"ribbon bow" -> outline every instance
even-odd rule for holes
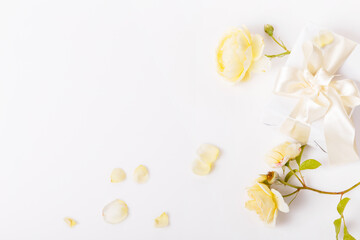
[[[356,46],[355,43],[341,36],[334,34],[334,41],[327,46],[321,47],[310,41],[305,43],[303,47],[304,61],[305,65],[303,69],[287,66],[281,69],[275,88],[275,94],[291,97],[299,98],[299,101],[289,116],[281,126],[281,130],[291,137],[304,144],[308,141],[312,123],[317,120],[323,119],[323,126],[328,155],[331,163],[348,162],[357,160],[358,156],[355,147],[355,129],[352,122],[351,117],[352,110],[358,105],[360,105],[360,98],[359,91],[354,82],[349,79],[342,79],[334,73],[339,69]]]

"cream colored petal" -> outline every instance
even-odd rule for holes
[[[240,80],[245,80],[246,78],[245,79],[246,74],[250,74],[248,72],[248,70],[250,67],[252,63],[252,51],[251,47],[250,47],[245,50],[245,60],[243,64],[244,71],[243,69],[243,71],[238,79],[238,80],[242,81]]]
[[[252,55],[253,61],[257,61],[262,55],[264,48],[264,42],[263,37],[257,34],[253,34],[255,35],[252,35],[251,48],[252,46]]]
[[[194,160],[192,169],[194,174],[202,176],[209,174],[211,170],[211,167],[212,165],[205,162],[199,159],[195,159],[197,160]]]
[[[271,150],[273,151],[268,152],[266,156],[265,155],[265,160],[268,165],[273,168],[281,167],[283,162],[284,156],[281,152],[275,150]]]
[[[240,29],[242,33],[243,33],[247,40],[247,43],[250,44],[252,40],[252,36],[250,32],[246,26],[244,24],[241,29]]]
[[[256,73],[262,72],[266,72],[270,70],[271,63],[270,59],[265,56],[261,56],[258,60],[252,63],[251,68],[249,71]]]
[[[111,174],[111,182],[114,183],[118,183],[124,181],[126,178],[126,174],[124,170],[120,168],[114,168]]]
[[[169,225],[169,218],[168,216],[164,211],[159,217],[155,218],[154,222],[154,226],[160,228],[165,227]]]
[[[197,150],[197,153],[201,160],[209,164],[214,163],[217,159],[219,155],[220,151],[219,148],[213,145],[209,144],[201,144]]]
[[[257,187],[258,185],[263,191],[265,193],[269,196],[272,196],[270,188],[266,185],[262,183],[257,183]]]
[[[274,199],[276,203],[277,207],[281,212],[287,213],[289,212],[289,208],[288,204],[284,201],[283,195],[282,197],[281,193],[274,189],[271,190],[274,195]]]
[[[116,199],[105,206],[102,214],[105,221],[106,222],[111,224],[115,224],[119,223],[125,219],[128,215],[128,207],[124,201],[117,199]]]
[[[276,223],[277,216],[278,214],[278,210],[275,208],[273,211],[271,218],[269,222],[267,222],[268,226],[273,227],[275,227]]]
[[[295,158],[300,154],[301,150],[301,144],[297,143],[293,143],[289,144],[285,150],[285,155],[289,157],[289,159],[291,159]]]
[[[334,39],[334,38],[333,34],[330,32],[321,32],[318,36],[314,38],[314,42],[317,46],[321,48],[326,46],[327,45],[332,43]]]
[[[67,217],[65,218],[64,219],[65,223],[70,227],[74,227],[77,223],[74,219]]]
[[[149,175],[148,170],[145,166],[141,165],[140,165],[134,170],[133,177],[135,182],[140,183],[145,183],[148,179]]]

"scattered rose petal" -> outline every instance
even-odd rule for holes
[[[156,227],[160,228],[165,227],[169,225],[169,218],[168,216],[164,211],[159,217],[155,218],[155,222],[154,223],[155,227]]]
[[[111,182],[114,183],[118,183],[124,181],[126,178],[126,174],[124,170],[120,168],[114,168],[111,174]]]
[[[67,217],[65,218],[64,219],[65,223],[70,227],[74,227],[77,223],[74,219]]]
[[[334,38],[333,34],[330,32],[321,32],[318,36],[314,38],[314,41],[317,46],[321,48],[324,47],[329,44],[333,42]]]
[[[193,163],[193,169],[192,167],[193,173],[194,173],[201,176],[209,174],[211,170],[211,162],[210,164],[203,161],[199,159],[196,159]]]
[[[209,144],[203,144],[198,148],[197,153],[201,160],[205,162],[206,163],[210,164],[214,163],[217,159],[219,155],[220,151],[219,148],[213,145]]]
[[[134,176],[134,181],[138,183],[144,183],[148,180],[148,176],[149,176],[148,170],[145,166],[141,165],[139,165],[134,171],[133,178]]]
[[[104,207],[102,215],[103,215],[105,222],[112,224],[115,224],[119,223],[125,219],[128,215],[128,208],[125,202],[121,200],[117,199],[108,204]]]

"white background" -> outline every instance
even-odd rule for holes
[[[215,50],[219,40],[228,29],[245,24],[253,32],[265,36],[266,53],[277,53],[281,50],[263,34],[263,24],[270,23],[275,26],[275,32],[291,49],[301,28],[309,21],[322,25],[360,43],[360,19],[358,1],[289,1],[224,0],[220,1],[82,0],[41,1],[37,0],[1,0],[0,8],[0,240],[35,239],[85,239],[89,240],[186,239],[335,239],[332,221],[337,217],[336,206],[339,198],[303,191],[292,204],[289,214],[280,214],[276,228],[270,228],[261,223],[256,215],[243,207],[246,197],[245,190],[259,174],[268,170],[263,158],[266,151],[285,138],[262,124],[262,115],[270,97],[276,74],[287,58],[273,60],[271,72],[252,76],[250,81],[235,85],[229,84],[216,73]],[[360,179],[360,163],[339,167],[327,166],[326,159],[318,159],[326,166],[306,174],[309,185],[330,190],[340,190],[348,187]],[[212,173],[204,177],[192,175],[191,168],[196,149],[201,143],[212,143],[221,147],[222,153]],[[119,225],[106,225],[101,216],[102,207],[116,198],[124,200],[129,206],[129,217]],[[360,188],[347,196],[352,198],[345,213],[349,230],[355,237],[360,237]],[[151,173],[147,184],[139,185],[131,181],[132,170],[140,164],[146,165]],[[117,184],[110,184],[109,175],[114,166],[123,168],[128,176],[127,181]],[[164,211],[169,214],[171,226],[158,230],[153,227],[153,219]],[[62,221],[65,216],[73,217],[80,223],[71,229]]]

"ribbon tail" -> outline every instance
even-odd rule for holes
[[[353,123],[351,119],[348,115],[342,104],[341,100],[335,90],[329,88],[329,98],[331,99],[332,105],[328,111],[324,118],[324,131],[328,154],[329,160],[331,164],[348,163],[353,162],[359,159],[356,149],[355,142],[355,129]]]
[[[284,122],[280,127],[280,131],[284,134],[289,136],[294,139],[303,144],[306,144],[309,138],[311,129],[310,125],[307,122],[308,116],[307,103],[306,105],[307,100],[301,99],[297,104],[290,115]]]

